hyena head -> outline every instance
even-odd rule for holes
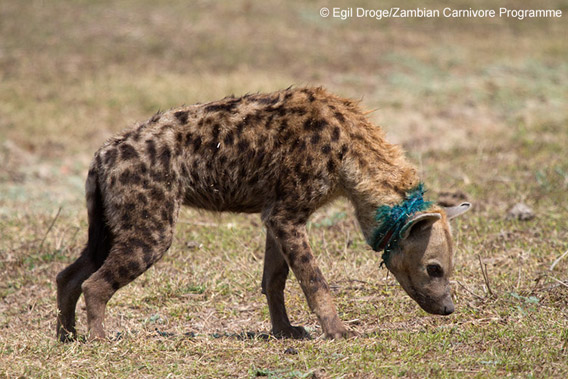
[[[387,267],[394,275],[408,295],[413,299],[426,311],[433,314],[448,315],[454,311],[454,306],[450,291],[449,280],[453,270],[453,244],[450,227],[449,220],[467,211],[470,207],[470,203],[464,203],[459,206],[448,208],[440,208],[434,211],[418,212],[409,219],[402,228],[397,246],[384,255],[384,261]]]

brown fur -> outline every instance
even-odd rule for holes
[[[327,283],[318,267],[309,245],[305,224],[315,210],[341,195],[351,199],[364,235],[369,238],[377,224],[374,218],[377,207],[384,204],[393,205],[403,200],[406,192],[418,184],[417,172],[406,160],[398,147],[388,143],[380,129],[369,122],[355,103],[332,95],[320,88],[304,88],[226,99],[206,104],[197,104],[155,115],[149,121],[121,132],[97,151],[90,167],[86,188],[89,223],[89,242],[80,258],[58,275],[58,336],[62,341],[75,336],[75,305],[82,291],[85,297],[90,338],[104,338],[103,322],[106,303],[116,291],[136,278],[163,256],[170,246],[179,209],[184,205],[215,211],[260,213],[267,228],[266,253],[262,288],[267,297],[275,336],[302,338],[308,335],[302,327],[292,327],[286,314],[283,292],[289,268],[293,270],[312,310],[316,313],[326,336],[335,337],[350,335],[338,317]]]

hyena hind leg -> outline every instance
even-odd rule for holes
[[[132,237],[117,237],[108,257],[100,268],[87,280],[82,285],[82,289],[86,302],[89,336],[89,340],[104,339],[105,335],[103,325],[107,303],[118,289],[130,283],[144,272],[163,256],[171,244],[173,233],[173,227],[168,227],[166,233],[162,232],[160,242],[156,241],[153,237],[143,233],[131,233]]]
[[[57,336],[61,342],[67,342],[76,339],[75,317],[76,305],[81,294],[81,286],[84,281],[96,271],[96,267],[91,257],[86,254],[86,249],[77,260],[62,271],[56,276],[57,292],[57,305],[58,309],[57,322]]]

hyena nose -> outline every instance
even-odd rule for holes
[[[452,304],[450,305],[448,305],[444,306],[443,315],[449,315],[454,312],[454,305]]]

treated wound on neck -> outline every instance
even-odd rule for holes
[[[392,206],[384,205],[378,208],[375,218],[379,225],[375,230],[371,242],[371,247],[376,251],[385,250],[382,257],[385,262],[388,259],[389,253],[397,247],[404,227],[410,218],[415,214],[428,208],[433,202],[424,200],[423,196],[425,191],[423,183],[419,183],[417,186],[408,192],[404,201],[400,204]]]

